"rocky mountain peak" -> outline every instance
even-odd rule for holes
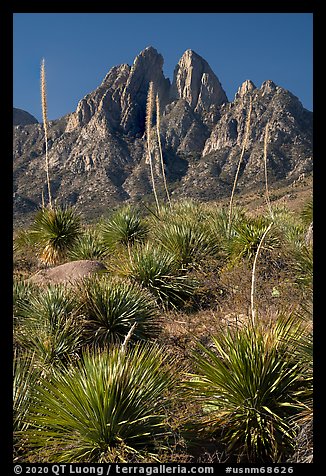
[[[61,203],[75,204],[87,215],[99,214],[123,201],[142,200],[152,190],[150,173],[146,161],[145,113],[149,84],[152,80],[159,95],[162,114],[160,132],[167,181],[176,197],[195,197],[207,200],[216,199],[230,193],[245,134],[248,111],[248,98],[252,97],[252,112],[249,137],[239,176],[239,189],[261,185],[264,179],[262,161],[265,127],[269,123],[268,167],[270,180],[293,180],[312,171],[312,113],[304,109],[298,98],[284,88],[277,86],[271,80],[265,81],[259,89],[248,79],[238,89],[234,102],[229,102],[219,80],[206,61],[192,50],[185,51],[175,69],[172,85],[163,73],[163,57],[151,45],[139,53],[131,66],[125,63],[111,68],[100,85],[79,101],[76,111],[55,121],[51,121],[48,140],[50,172],[53,196]],[[41,124],[28,124],[14,127],[14,208],[16,217],[37,209],[41,201],[41,191],[47,194],[44,167],[44,132]],[[155,140],[152,148],[155,178],[160,185],[159,151]]]
[[[27,112],[21,109],[15,108],[13,108],[13,125],[19,125],[23,126],[31,124],[36,124],[39,122],[38,121],[34,116]]]
[[[169,95],[170,81],[164,77],[163,70],[163,59],[162,55],[158,53],[156,49],[150,46],[144,49],[135,59],[130,71],[121,99],[122,115],[121,126],[125,132],[139,133],[143,129],[147,97],[149,84],[151,81],[154,83],[156,92],[158,92],[162,103],[166,104]],[[138,124],[142,127],[135,127],[135,124]]]
[[[171,92],[173,97],[186,100],[191,107],[197,112],[208,112],[211,106],[218,106],[228,101],[227,97],[218,79],[206,61],[202,57],[192,50],[188,48],[182,56],[175,69]]]
[[[245,80],[239,88],[235,96],[235,100],[241,98],[247,94],[252,92],[252,91],[256,89],[256,87],[254,84],[251,80]]]
[[[267,80],[263,82],[260,89],[262,93],[270,94],[275,92],[277,88],[276,84],[271,80]]]

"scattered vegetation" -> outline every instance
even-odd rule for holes
[[[210,462],[231,461],[261,463],[295,461],[312,462],[312,283],[313,263],[312,240],[306,240],[308,229],[312,231],[312,200],[304,205],[298,214],[271,204],[267,181],[268,124],[265,129],[264,156],[267,210],[258,212],[234,206],[233,201],[241,163],[249,136],[252,105],[250,100],[242,150],[228,207],[189,200],[171,200],[167,188],[160,131],[160,101],[151,82],[148,94],[146,126],[147,154],[155,203],[155,207],[125,205],[98,223],[86,224],[74,208],[52,205],[47,163],[49,205],[43,204],[30,228],[19,230],[14,239],[13,317],[14,321],[14,456],[17,462]],[[32,284],[30,277],[41,268],[77,260],[96,260],[105,265],[104,271],[66,284]],[[167,203],[159,203],[154,173],[158,169],[166,191]],[[159,151],[159,161],[155,162],[154,132]],[[152,126],[156,107],[156,129]]]
[[[28,415],[29,428],[25,430],[26,444],[30,449],[31,455],[36,454],[40,461],[71,462],[119,462],[137,458],[141,461],[146,456],[155,456],[171,431],[166,420],[166,409],[170,404],[171,394],[178,380],[170,358],[156,345],[146,343],[126,350],[120,347],[112,347],[108,350],[84,351],[77,364],[56,370],[50,379],[41,378],[37,384]]]
[[[312,446],[308,452],[301,449],[305,433],[311,443],[312,401],[312,327],[311,323],[312,277],[312,247],[305,244],[308,222],[303,222],[301,213],[273,207],[273,220],[269,212],[255,215],[234,206],[231,225],[228,231],[228,209],[188,200],[161,206],[159,213],[122,206],[106,221],[83,228],[80,217],[72,239],[63,239],[61,259],[97,259],[105,265],[107,271],[67,285],[35,285],[28,280],[31,273],[16,271],[14,282],[14,366],[15,458],[19,461],[93,461],[170,461],[197,462],[228,460],[260,462],[300,460],[300,454],[305,461],[312,459]],[[255,320],[251,315],[251,302],[253,265],[255,263]],[[35,240],[29,238],[25,243],[25,250],[35,250]],[[209,448],[199,459],[197,445]]]
[[[144,339],[156,334],[157,330],[155,323],[157,316],[157,308],[155,302],[149,293],[134,283],[123,280],[123,281],[106,277],[85,279],[79,287],[81,307],[81,311],[84,317],[84,325],[87,336],[87,342],[95,344],[104,345],[117,342],[122,342],[134,324],[135,326],[132,337],[138,339]]]

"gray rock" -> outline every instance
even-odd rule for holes
[[[80,260],[78,261],[74,261],[50,268],[40,270],[30,278],[30,281],[35,284],[45,285],[49,284],[72,283],[99,272],[106,270],[106,267],[100,262],[92,260]]]
[[[38,121],[34,116],[27,112],[21,109],[15,108],[13,108],[13,125],[15,126],[19,125],[24,126],[30,124],[34,124],[38,123]]]
[[[189,49],[184,53],[175,69],[171,92],[173,98],[183,99],[197,112],[209,111],[211,106],[218,106],[228,101],[225,93],[218,79],[206,61],[193,51]]]

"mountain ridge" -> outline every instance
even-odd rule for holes
[[[52,194],[58,201],[78,205],[88,217],[125,201],[136,202],[152,193],[148,167],[145,163],[146,153],[145,120],[148,85],[152,80],[161,102],[161,137],[167,180],[173,196],[197,197],[203,200],[213,200],[230,193],[244,137],[245,124],[250,96],[252,100],[252,116],[248,143],[239,179],[239,190],[258,185],[263,182],[262,156],[265,125],[269,123],[268,167],[271,182],[282,180],[293,181],[303,174],[312,174],[312,115],[292,93],[267,79],[258,89],[250,79],[240,85],[233,101],[229,101],[218,78],[205,60],[192,50],[186,50],[175,67],[172,83],[163,73],[163,57],[151,46],[144,49],[135,59],[133,65],[122,64],[111,68],[99,86],[80,100],[75,111],[49,123],[49,157]],[[14,125],[14,217],[18,218],[37,209],[41,202],[42,189],[46,197],[44,136],[42,124]],[[155,167],[155,179],[160,189],[159,166]],[[154,161],[159,157],[156,145],[153,149]]]

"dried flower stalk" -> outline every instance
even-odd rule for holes
[[[248,112],[246,124],[245,133],[242,150],[240,156],[236,173],[232,191],[230,201],[229,208],[228,229],[228,234],[230,233],[231,221],[232,212],[233,206],[233,199],[237,182],[239,174],[240,168],[248,140],[250,127],[250,122],[252,110],[252,97],[250,96],[249,110]]]
[[[50,183],[49,172],[48,149],[48,129],[47,106],[46,84],[45,73],[45,61],[43,58],[41,65],[41,91],[42,113],[44,130],[45,138],[45,148],[46,170],[47,183],[48,191],[49,205],[52,210],[52,200]]]
[[[159,96],[157,92],[156,97],[156,129],[159,148],[161,162],[162,174],[165,189],[168,201],[171,208],[171,203],[167,186],[166,178],[165,174],[163,156],[161,143],[160,132],[160,105]]]
[[[264,147],[264,158],[265,178],[266,198],[266,202],[272,219],[273,221],[274,217],[271,205],[269,194],[268,184],[267,165],[267,153],[269,134],[269,124],[267,123],[265,128]]]
[[[156,203],[158,212],[159,210],[159,204],[157,195],[156,190],[154,176],[152,159],[151,152],[151,132],[152,120],[154,101],[154,91],[153,82],[150,82],[149,85],[146,108],[146,130],[147,142],[148,162],[150,166],[151,177],[154,196]]]

